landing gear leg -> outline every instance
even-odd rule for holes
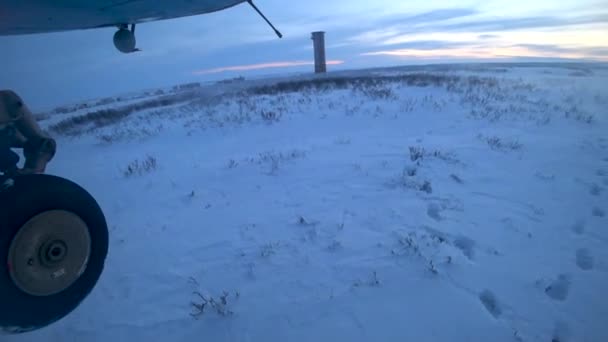
[[[55,153],[55,141],[44,134],[23,102],[13,91],[0,91],[0,333],[19,333],[42,328],[66,316],[84,300],[94,287],[102,272],[108,248],[108,230],[104,215],[94,198],[77,184],[62,178],[44,174],[45,168]],[[18,170],[19,157],[11,148],[22,148],[25,156],[24,168]]]

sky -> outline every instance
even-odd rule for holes
[[[310,32],[325,30],[328,70],[449,62],[536,61],[563,59],[608,62],[608,0],[490,0],[478,1],[330,0],[287,1],[283,0],[255,0],[256,4],[284,35],[282,39],[277,38],[260,16],[246,3],[218,12],[196,16],[140,24],[137,28],[137,43],[142,52],[124,55],[115,49],[112,42],[114,28],[0,37],[0,89],[13,89],[35,110],[45,110],[58,105],[145,89],[164,87],[187,82],[203,82],[240,76],[251,77],[281,73],[312,72],[313,53]]]

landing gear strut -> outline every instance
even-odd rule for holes
[[[114,44],[117,49],[118,50],[123,53],[131,53],[136,52],[141,50],[136,47],[135,25],[134,23],[129,25],[130,24],[122,24],[118,25],[118,31],[115,32],[113,39]],[[274,31],[279,38],[283,37],[282,33],[273,25],[270,21],[253,2],[253,0],[246,0],[249,5],[255,10]]]
[[[113,41],[115,46],[120,52],[125,53],[131,53],[136,52],[141,50],[136,47],[135,24],[131,24],[129,29],[127,24],[123,24],[118,26],[118,31],[114,34]]]

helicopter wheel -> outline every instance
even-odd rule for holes
[[[108,249],[108,230],[104,215],[94,198],[85,190],[73,182],[59,177],[42,174],[34,174],[1,179],[0,189],[0,332],[11,333],[20,333],[39,329],[59,320],[69,314],[85,299],[95,286],[102,272]]]

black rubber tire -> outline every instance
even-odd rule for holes
[[[36,175],[25,175],[14,177],[12,185],[0,191],[0,333],[20,333],[35,330],[56,322],[70,313],[85,299],[95,286],[103,270],[108,248],[108,231],[106,221],[102,211],[94,198],[84,189],[71,181],[51,175],[38,174]],[[17,288],[10,277],[7,263],[9,247],[18,230],[31,218],[40,213],[54,209],[70,211],[77,215],[88,225],[91,241],[91,250],[86,270],[69,288],[57,294],[44,297],[29,295]]]

